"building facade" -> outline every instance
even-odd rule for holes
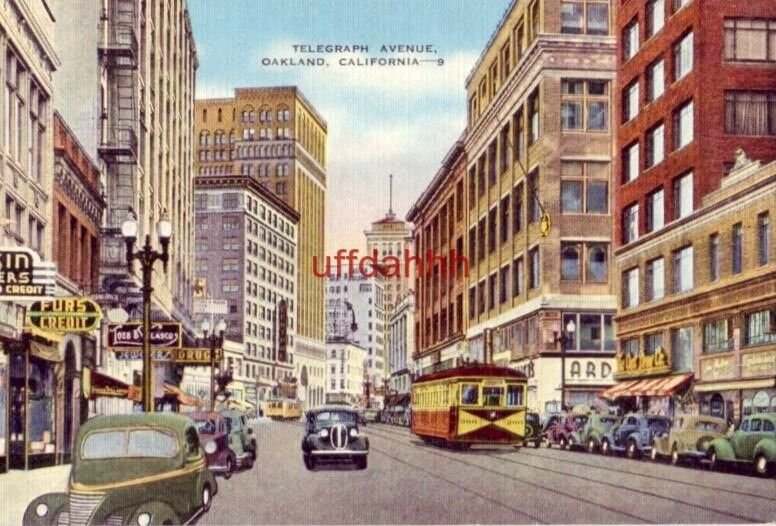
[[[702,364],[714,363],[714,358],[695,360],[693,356],[712,353],[718,344],[704,350],[705,329],[700,328],[713,315],[703,298],[715,298],[729,309],[729,318],[718,310],[720,346],[743,346],[743,340],[731,331],[744,329],[748,300],[735,307],[731,304],[741,276],[734,277],[729,287],[720,290],[706,274],[710,249],[723,254],[732,223],[757,222],[740,208],[738,222],[732,209],[715,202],[715,196],[731,192],[738,185],[728,182],[728,174],[736,164],[736,151],[742,147],[749,157],[767,162],[776,158],[776,129],[773,124],[776,51],[769,40],[776,27],[776,4],[762,0],[734,6],[724,1],[645,0],[623,4],[617,11],[618,63],[616,103],[615,228],[616,278],[620,300],[617,319],[619,400],[655,411],[671,412],[695,401],[688,387],[694,371],[696,381],[710,381],[715,373],[704,372]],[[730,418],[741,415],[745,391],[732,396],[721,391],[715,399],[715,412]],[[716,238],[697,224],[711,225],[710,211],[724,209],[730,213]],[[642,377],[664,382],[662,390],[653,400],[640,396]],[[676,318],[653,314],[637,320],[635,312],[652,311],[658,306],[676,314]],[[679,301],[699,309],[694,315],[680,310]],[[738,359],[738,347],[728,347]],[[691,239],[689,232],[704,236]],[[744,369],[734,371],[737,379]]]
[[[298,230],[299,214],[249,176],[198,176],[195,181],[196,269],[199,278],[204,280],[206,297],[227,301],[225,338],[244,344],[244,359],[238,364],[240,376],[251,379],[252,389],[246,388],[246,400],[255,404],[267,398],[279,380],[293,377],[298,315]]]
[[[415,296],[411,289],[402,297],[390,312],[387,333],[387,345],[389,380],[388,386],[392,394],[409,394],[412,380],[412,375],[415,371],[412,356],[415,347],[414,340]]]
[[[326,383],[325,400],[330,401],[335,400],[355,404],[364,402],[366,350],[361,346],[351,342],[334,338],[327,341],[326,376]]]
[[[326,148],[327,124],[297,87],[237,88],[233,98],[198,100],[196,104],[195,132],[198,138],[197,157],[197,174],[202,175],[242,175],[254,178],[261,185],[299,212],[299,246],[298,267],[299,302],[296,347],[300,353],[324,360],[325,338],[324,283],[312,274],[313,257],[323,258],[327,152]]]

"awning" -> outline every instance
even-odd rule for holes
[[[166,383],[164,385],[164,391],[165,395],[170,395],[176,397],[181,405],[200,407],[204,405],[204,403],[196,397],[188,394],[184,392],[176,386]]]
[[[59,362],[63,361],[62,353],[60,353],[56,345],[47,345],[33,340],[29,342],[30,344],[30,355],[45,360],[55,362]]]
[[[675,391],[693,378],[693,373],[686,373],[684,374],[667,376],[663,377],[632,380],[619,383],[600,393],[600,397],[610,400],[615,400],[621,397],[644,396],[670,396]]]
[[[129,384],[102,373],[85,368],[82,372],[82,383],[84,396],[91,399],[98,397],[124,398],[136,401],[141,401],[141,393],[140,388]]]
[[[55,343],[59,343],[64,340],[65,335],[61,333],[56,333],[44,330],[34,326],[29,325],[24,327],[24,332],[47,340]]]

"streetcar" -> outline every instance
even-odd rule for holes
[[[527,379],[523,373],[508,368],[486,364],[467,364],[455,368],[431,373],[420,377],[412,384],[412,410],[411,431],[425,442],[463,449],[467,448],[474,444],[523,446],[525,442],[526,418],[525,394]]]
[[[268,399],[264,404],[264,416],[265,416],[274,420],[292,420],[301,418],[302,414],[302,405],[299,400],[283,398],[276,398],[272,399]]]

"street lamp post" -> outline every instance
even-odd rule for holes
[[[206,319],[202,322],[201,327],[203,338],[209,345],[210,351],[210,412],[214,411],[215,407],[215,362],[216,350],[222,348],[224,339],[224,335],[226,328],[226,323],[224,319],[220,319],[213,331],[209,336],[210,328],[210,324]]]
[[[163,251],[159,252],[152,249],[150,234],[146,234],[144,246],[138,251],[134,252],[134,245],[137,238],[138,227],[137,218],[132,211],[130,218],[122,223],[121,232],[126,244],[126,255],[127,267],[130,275],[133,271],[133,260],[140,260],[142,273],[143,315],[143,360],[142,395],[143,411],[148,412],[154,412],[154,401],[152,389],[152,366],[150,337],[151,315],[152,274],[154,261],[162,260],[164,273],[166,273],[169,256],[169,242],[172,235],[172,225],[165,210],[156,226],[157,237]]]
[[[554,331],[554,342],[560,344],[561,356],[561,370],[560,399],[561,411],[565,406],[565,368],[566,346],[573,340],[576,327],[574,320],[570,320],[566,326],[565,331],[561,331],[559,336],[557,331]]]

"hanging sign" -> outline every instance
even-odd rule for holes
[[[151,348],[151,359],[155,362],[173,362],[179,365],[209,365],[211,362],[211,348],[162,348]],[[111,348],[116,359],[125,361],[136,360],[142,360],[143,356],[143,349],[121,348]],[[214,354],[213,359],[216,363],[220,363],[223,357],[223,348],[217,348],[212,351]]]
[[[42,262],[37,253],[31,249],[24,247],[2,247],[0,251],[0,300],[9,300],[53,296],[56,288],[56,267],[53,262]]]
[[[143,324],[140,322],[130,322],[121,324],[108,324],[108,347],[135,348],[141,348],[143,345]],[[152,322],[150,332],[150,342],[152,347],[180,347],[182,339],[181,336],[181,324],[176,322]]]
[[[84,332],[89,332],[95,329],[101,320],[102,314],[100,307],[93,300],[83,297],[59,297],[48,300],[41,300],[33,302],[27,311],[27,323],[40,329],[55,332],[71,333]]]

